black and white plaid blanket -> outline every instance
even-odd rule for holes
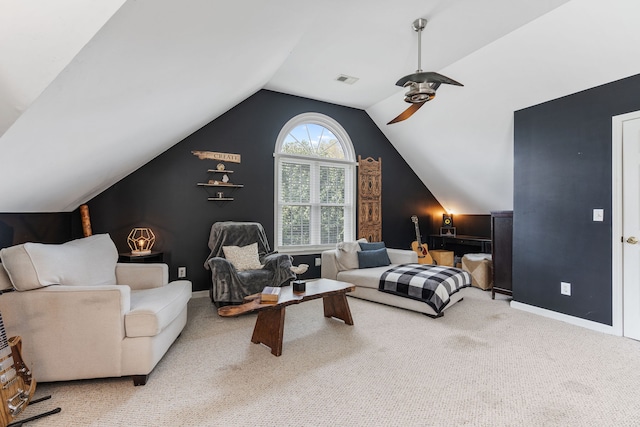
[[[450,297],[460,289],[471,285],[471,277],[469,273],[457,268],[436,265],[418,264],[403,264],[391,268],[383,273],[380,279],[379,286],[380,291],[398,295],[422,301],[428,304],[436,313],[440,313],[450,301]]]

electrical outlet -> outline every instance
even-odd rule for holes
[[[593,221],[598,222],[603,222],[604,220],[604,209],[593,209]]]
[[[570,296],[571,294],[571,283],[565,282],[561,282],[561,294],[564,295]]]
[[[321,258],[315,258],[315,266],[321,266]]]
[[[186,276],[186,267],[178,267],[178,278],[185,278]]]

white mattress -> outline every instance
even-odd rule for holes
[[[342,271],[337,274],[337,280],[351,283],[358,287],[378,289],[380,277],[387,270],[400,264],[391,264],[391,265],[379,267],[358,269]]]

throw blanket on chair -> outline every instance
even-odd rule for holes
[[[214,223],[211,228],[208,244],[211,251],[204,264],[205,268],[211,271],[212,283],[210,290],[210,297],[215,304],[242,303],[244,297],[259,292],[266,286],[273,286],[278,287],[297,276],[291,271],[292,257],[286,254],[271,253],[266,234],[261,224],[254,222],[237,222],[227,221]],[[257,242],[259,262],[264,265],[263,268],[238,271],[224,256],[223,246],[237,246],[242,247]]]
[[[403,264],[391,268],[383,273],[380,279],[379,286],[380,291],[398,295],[425,302],[439,314],[450,301],[450,297],[460,289],[471,285],[471,277],[469,273],[457,268],[436,265],[418,264]]]

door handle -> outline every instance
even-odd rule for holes
[[[637,244],[639,242],[638,238],[634,237],[635,236],[630,236],[626,241],[627,243],[632,244]]]

